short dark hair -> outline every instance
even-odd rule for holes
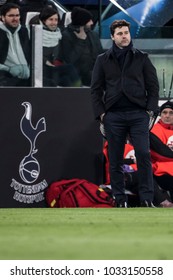
[[[57,9],[56,9],[52,7],[46,6],[48,7],[44,7],[40,13],[39,15],[39,19],[43,22],[49,18],[50,17],[56,14],[58,15],[58,20],[60,20],[60,17],[58,12]]]
[[[4,4],[1,9],[1,16],[5,16],[8,12],[9,10],[14,9],[19,9],[20,12],[20,6],[14,3],[6,3],[8,4]]]
[[[129,29],[130,31],[130,23],[125,20],[117,20],[113,21],[110,27],[110,32],[113,37],[116,28],[120,28],[124,26],[127,26]]]

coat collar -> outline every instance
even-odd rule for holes
[[[113,46],[111,48],[107,50],[106,54],[108,58],[114,58],[115,57],[114,53]],[[133,46],[130,51],[134,54],[136,53],[136,50]]]

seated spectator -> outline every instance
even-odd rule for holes
[[[20,10],[18,5],[12,3],[8,3],[3,6],[1,10],[2,20],[2,24],[0,24],[0,41],[1,39],[0,48],[0,86],[30,86],[30,79],[29,81],[30,73],[29,65],[30,57],[30,41],[28,31],[26,27],[20,25]]]
[[[136,159],[135,155],[134,148],[131,144],[127,143],[125,146],[124,157],[123,167],[122,171],[124,172],[124,177],[126,190],[132,192],[132,194],[136,194],[139,198],[138,193],[138,181],[137,168]],[[153,180],[154,186],[154,199],[153,201],[155,206],[160,207],[173,207],[173,204],[169,195],[166,191],[159,186],[155,179]],[[104,152],[105,160],[105,166],[106,180],[106,184],[110,184],[109,166],[108,149],[108,145],[107,140],[104,145],[103,154]],[[141,205],[139,204],[137,203],[136,207],[137,206]]]
[[[58,12],[58,10],[56,6],[53,2],[47,2],[44,6],[38,13],[38,14],[32,17],[29,21],[29,25],[38,24],[42,23],[41,22],[39,16],[40,12],[44,9],[44,11],[47,7],[52,8],[57,11],[57,14]],[[61,25],[59,24],[60,18],[59,13],[58,16],[58,26]]]
[[[59,15],[56,9],[49,7],[45,7],[42,11],[39,16],[41,22],[43,26],[43,86],[55,86],[72,87],[76,87],[81,85],[79,77],[73,65],[63,63],[63,61],[59,60],[59,41],[61,40],[62,36],[60,29],[58,27]]]
[[[62,60],[66,62],[66,63],[70,63],[74,65],[77,70],[79,75],[81,78],[83,86],[90,86],[91,79],[91,75],[92,71],[97,55],[103,52],[103,49],[97,33],[91,30],[93,23],[93,17],[91,13],[85,9],[78,7],[74,7],[71,14],[71,18],[72,22],[65,28],[63,29],[62,34],[62,39],[60,45],[60,52]]]
[[[160,118],[158,122],[154,125],[150,133],[151,153],[153,169],[154,175],[157,182],[161,187],[162,188],[168,191],[169,191],[172,200],[173,202],[173,102],[167,101],[169,102],[164,103],[160,108]]]
[[[23,2],[27,1],[25,0],[0,0],[0,20],[1,18],[1,9],[4,4],[10,3],[17,4],[19,7],[22,3]],[[20,10],[20,14],[21,16],[21,12]]]

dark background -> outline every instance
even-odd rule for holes
[[[89,89],[71,88],[62,89],[50,88],[21,88],[15,89],[12,88],[0,89],[1,102],[0,103],[0,125],[1,129],[0,144],[0,182],[1,186],[0,207],[40,207],[45,206],[45,201],[29,205],[13,200],[14,190],[10,185],[13,177],[18,182],[22,184],[27,185],[21,178],[19,174],[19,166],[21,161],[28,153],[30,149],[30,145],[28,140],[22,133],[20,129],[20,121],[26,109],[21,104],[26,101],[31,103],[32,107],[32,123],[34,127],[40,118],[45,117],[46,123],[46,132],[41,133],[37,138],[36,145],[38,152],[34,155],[40,165],[40,174],[37,180],[33,183],[36,184],[44,180],[49,184],[54,181],[63,179],[82,178],[97,184],[101,184],[103,179],[103,156],[102,152],[103,140],[99,131],[98,123],[94,119],[91,102]]]

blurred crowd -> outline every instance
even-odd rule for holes
[[[30,71],[31,67],[31,57],[30,26],[38,24],[42,26],[42,30],[43,38],[42,42],[43,52],[43,86],[48,87],[90,87],[91,75],[96,58],[103,50],[98,34],[92,29],[93,25],[93,16],[90,11],[79,7],[74,7],[72,11],[65,13],[61,16],[56,5],[51,0],[37,0],[33,1],[21,0],[0,0],[0,34],[1,38],[0,55],[0,87],[25,86],[31,86],[31,75]]]

